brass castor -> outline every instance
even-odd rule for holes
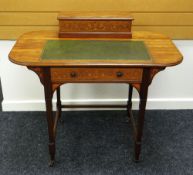
[[[143,161],[143,159],[142,158],[138,159],[137,160],[134,156],[133,160],[135,163],[139,163]]]
[[[54,160],[50,160],[49,163],[49,167],[53,167],[55,162]]]

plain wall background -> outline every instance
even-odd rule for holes
[[[174,42],[185,58],[180,65],[174,67],[170,67],[159,73],[155,76],[151,85],[150,84],[147,107],[149,109],[193,109],[193,40],[175,40]],[[25,67],[13,64],[8,59],[8,55],[15,42],[15,41],[2,41],[0,43],[0,74],[4,99],[2,105],[4,111],[8,111],[39,110],[45,110],[43,87],[40,82],[37,75]],[[62,87],[62,101],[69,104],[82,103],[100,103],[121,104],[127,101],[128,85],[124,84],[67,84]],[[136,91],[134,91],[134,107],[136,110],[138,103],[138,95]]]
[[[162,33],[175,39],[193,39],[193,0],[161,0],[158,2],[154,0],[118,0],[120,1],[112,0],[46,0],[0,0],[0,39],[16,39],[22,34],[29,31],[46,30],[58,30],[58,23],[57,18],[58,12],[63,11],[127,11],[131,13],[135,20],[132,27],[133,31],[140,30],[157,32]]]

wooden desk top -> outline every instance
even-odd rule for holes
[[[43,49],[45,44],[48,40],[80,40],[77,38],[70,39],[64,38],[58,38],[58,34],[57,31],[38,31],[36,32],[31,32],[23,34],[17,41],[15,45],[9,55],[9,59],[14,63],[21,65],[28,66],[56,66],[73,67],[71,66],[80,67],[130,67],[134,66],[141,67],[162,67],[173,66],[179,64],[182,60],[182,56],[176,47],[170,39],[162,34],[158,34],[149,32],[133,32],[133,39],[112,39],[110,40],[128,41],[143,41],[145,44],[151,56],[151,59],[142,60],[120,59],[112,59],[108,60],[104,59],[57,59],[59,60],[51,59],[41,59]],[[102,39],[91,38],[83,40],[108,40],[110,39]]]

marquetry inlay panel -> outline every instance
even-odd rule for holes
[[[96,32],[126,32],[131,31],[131,23],[130,23],[127,21],[82,21],[78,20],[80,21],[60,21],[60,32]]]

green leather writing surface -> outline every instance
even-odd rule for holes
[[[44,60],[98,60],[149,60],[150,56],[146,47],[143,41],[126,41],[106,40],[108,41],[100,40],[48,40],[45,45],[41,57]]]

